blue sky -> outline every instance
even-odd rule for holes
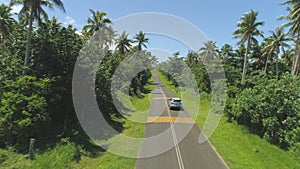
[[[249,11],[252,9],[259,12],[258,19],[259,20],[265,21],[265,25],[260,28],[265,32],[267,37],[269,29],[273,30],[283,22],[276,19],[280,16],[287,14],[286,7],[278,4],[285,0],[204,0],[179,0],[109,0],[95,0],[91,1],[75,0],[63,0],[66,9],[66,13],[63,13],[57,9],[54,11],[49,11],[51,15],[58,17],[60,21],[66,24],[71,24],[79,30],[86,24],[86,20],[90,15],[89,9],[91,9],[106,12],[108,17],[113,20],[132,14],[143,12],[158,12],[171,14],[182,18],[190,22],[200,29],[206,36],[209,39],[217,42],[217,46],[220,47],[226,43],[234,45],[236,44],[237,40],[232,38],[233,31],[237,28],[236,24],[244,13]],[[183,45],[176,42],[168,43],[166,44],[173,44],[165,47],[159,46],[167,43],[161,43],[162,39],[156,38],[154,37],[150,42],[149,47],[154,48],[164,48],[172,53],[180,49],[184,55],[185,53]],[[7,4],[8,0],[0,0]]]

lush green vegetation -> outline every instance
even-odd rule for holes
[[[28,154],[16,153],[13,148],[5,149],[0,149],[0,156],[1,168],[31,168],[35,169],[44,168],[56,168],[60,169],[69,168],[122,168],[129,169],[134,168],[136,159],[123,157],[105,151],[94,144],[92,140],[88,139],[84,133],[74,130],[74,132],[71,136],[71,138],[67,137],[62,139],[55,144],[51,146],[46,150],[44,150],[45,143],[54,142],[55,140],[40,142],[38,142],[35,156],[35,160],[31,162],[29,159]],[[150,107],[150,100],[151,95],[150,91],[154,90],[153,79],[151,78],[145,88],[148,92],[140,97],[134,96],[130,96],[131,103],[137,111],[130,114],[133,116],[140,116],[140,112],[144,112],[144,116],[147,117],[147,111]],[[122,119],[118,119],[118,122],[122,123],[124,128],[122,134],[132,137],[138,138],[142,138],[144,134],[144,123],[137,123],[130,120]]]
[[[115,161],[122,162],[122,168],[132,168],[135,160],[121,157],[106,152],[89,139],[80,126],[74,108],[72,97],[72,79],[76,60],[79,59],[79,69],[87,74],[81,77],[81,82],[91,82],[92,76],[95,75],[95,91],[98,107],[109,124],[120,132],[136,137],[142,136],[144,126],[130,121],[122,116],[115,106],[114,101],[118,102],[122,109],[131,110],[132,106],[140,112],[130,114],[132,119],[146,119],[144,111],[149,105],[148,95],[152,88],[148,86],[153,64],[157,62],[155,56],[145,50],[149,40],[141,30],[131,40],[126,32],[118,34],[112,29],[112,22],[104,12],[90,10],[91,14],[80,35],[72,25],[64,26],[54,17],[49,19],[44,7],[55,8],[65,11],[63,2],[59,0],[11,0],[9,6],[0,4],[0,40],[1,44],[0,71],[0,166],[4,168],[61,168],[74,167],[83,168],[88,164],[91,168],[101,166],[105,168],[119,168],[120,164]],[[265,21],[256,21],[259,13],[252,10],[242,16],[232,37],[238,40],[235,50],[230,43],[218,48],[215,41],[208,41],[196,51],[189,51],[186,57],[181,57],[178,51],[169,60],[158,65],[163,82],[171,92],[180,97],[178,86],[184,88],[185,82],[190,78],[189,69],[195,78],[198,91],[203,101],[200,106],[200,112],[208,112],[208,100],[212,100],[211,93],[214,88],[226,88],[226,100],[212,101],[219,104],[217,107],[225,106],[225,115],[211,139],[227,163],[233,168],[299,168],[300,150],[300,80],[299,76],[300,60],[299,42],[300,38],[300,1],[288,0],[282,3],[288,10],[288,15],[282,17],[287,23],[271,31],[271,35],[266,38],[260,28]],[[36,138],[36,156],[34,161],[28,161],[28,143],[30,138]],[[22,9],[17,20],[13,18],[12,9],[13,5],[21,5]],[[219,63],[222,63],[226,76],[226,83],[221,79],[210,79],[211,75],[217,77],[223,73]],[[196,120],[202,126],[207,114],[201,113]],[[132,105],[123,97],[129,93]],[[126,81],[126,76],[133,76],[131,81]],[[116,79],[114,75],[117,70],[121,70]],[[263,41],[258,41],[256,37],[262,37]],[[111,82],[115,82],[113,90]],[[206,70],[210,65],[210,72]],[[116,101],[113,96],[118,96]],[[103,136],[105,131],[101,129]]]
[[[284,74],[279,80],[272,79],[268,80],[260,81],[261,78],[255,78],[247,81],[249,84],[254,86],[245,89],[238,95],[231,111],[227,111],[228,116],[233,120],[236,120],[240,124],[247,126],[251,132],[256,133],[270,142],[284,148],[296,146],[300,139],[299,113],[300,109],[299,98],[299,90],[300,81],[298,76],[292,77],[288,74]]]
[[[63,2],[50,0],[40,3],[21,1],[11,1],[11,5],[21,5],[22,9],[17,20],[12,17],[11,7],[1,4],[0,9],[1,36],[0,79],[0,143],[1,153],[0,166],[7,168],[68,168],[71,163],[80,167],[79,160],[99,157],[107,160],[114,158],[122,158],[115,155],[110,155],[94,143],[84,132],[80,125],[75,112],[72,97],[72,79],[76,60],[83,61],[79,69],[87,73],[82,82],[90,81],[90,74],[95,75],[95,90],[98,106],[108,123],[121,133],[142,137],[144,125],[126,120],[116,109],[111,90],[111,83],[114,79],[113,75],[120,64],[123,63],[122,71],[126,76],[134,71],[128,62],[125,62],[125,58],[136,57],[135,68],[141,71],[134,75],[133,80],[128,82],[121,78],[116,80],[117,87],[121,92],[121,96],[129,94],[133,105],[136,109],[150,107],[148,95],[151,90],[151,65],[157,59],[145,50],[149,41],[145,34],[141,31],[131,40],[125,32],[118,36],[112,28],[110,19],[106,18],[106,13],[91,10],[92,16],[87,20],[87,24],[80,35],[71,25],[65,27],[54,17],[49,19],[44,8],[56,6],[64,11]],[[35,153],[35,158],[32,162],[28,158],[29,138],[36,138]],[[135,160],[123,158],[123,162],[128,164],[132,169]],[[120,105],[125,108],[132,110],[121,98],[117,98]],[[96,58],[87,57],[84,53],[88,47],[90,54]],[[130,116],[146,116],[132,112]],[[101,62],[93,60],[85,61],[91,59],[101,59]],[[109,46],[117,46],[110,50]],[[95,65],[94,71],[89,69]],[[100,35],[99,32],[106,32]]]

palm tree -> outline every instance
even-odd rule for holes
[[[295,39],[295,44],[299,44],[300,40],[300,1],[298,0],[288,0],[280,4],[285,5],[290,5],[288,8],[289,14],[283,18],[288,20],[290,21],[282,26],[286,27],[289,27],[289,31],[288,32],[292,39]],[[293,65],[291,69],[291,73],[292,75],[296,75],[298,73],[300,58],[300,50],[298,45],[295,45],[296,49],[296,53],[295,58],[293,61]]]
[[[202,58],[203,63],[208,64],[210,64],[212,58],[213,59],[218,57],[217,47],[216,46],[216,42],[210,41],[206,41],[208,42],[204,43],[204,47],[200,48],[199,53],[200,51],[200,55]]]
[[[197,65],[199,60],[199,53],[195,51],[191,50],[187,53],[186,60],[186,61],[189,67],[193,67]]]
[[[267,49],[265,50],[269,55],[269,56],[273,53],[275,54],[276,62],[276,76],[278,79],[278,74],[279,70],[278,67],[278,63],[279,55],[281,47],[289,47],[289,44],[285,43],[290,40],[287,38],[287,34],[283,33],[283,28],[281,27],[276,29],[274,33],[274,31],[270,31],[271,35],[272,33],[271,37],[268,38],[270,42],[268,43],[270,44],[265,47]],[[266,68],[267,66],[265,67],[265,71],[266,73]],[[267,63],[265,64],[267,65]]]
[[[246,77],[247,69],[247,56],[251,48],[253,42],[254,43],[258,43],[256,39],[255,40],[255,36],[259,36],[263,37],[263,35],[262,31],[258,30],[257,26],[261,26],[265,23],[261,21],[257,22],[256,21],[258,13],[259,12],[254,12],[252,9],[249,13],[245,13],[241,18],[241,21],[237,23],[237,27],[238,25],[239,29],[235,30],[233,34],[234,34],[233,38],[238,38],[240,39],[237,44],[240,45],[245,43],[246,41],[247,43],[246,52],[244,58],[243,71],[242,78],[242,82],[244,82]]]
[[[228,57],[234,57],[232,56],[233,54],[233,49],[231,45],[227,44],[225,44],[221,49],[219,53],[220,56],[224,59]]]
[[[86,32],[87,36],[90,37],[94,35],[95,35],[96,32],[103,28],[108,28],[108,24],[112,23],[111,22],[111,20],[107,18],[106,17],[106,13],[104,12],[95,11],[97,12],[93,11],[95,10],[90,9],[90,10],[92,17],[87,19],[88,24],[83,27],[83,31]]]
[[[152,55],[150,57],[150,65],[153,69],[154,68],[158,65],[159,62],[157,57]]]
[[[282,56],[283,61],[290,67],[294,66],[293,65],[293,59],[295,55],[295,50],[294,52],[291,48],[290,50],[284,51],[283,55]]]
[[[8,39],[10,35],[13,28],[14,19],[12,18],[12,14],[9,12],[11,12],[11,8],[3,4],[0,7],[0,31],[1,35],[0,39],[2,46],[2,57],[4,57],[5,45],[5,39]]]
[[[143,46],[146,48],[147,48],[146,43],[149,43],[149,39],[145,36],[145,33],[144,33],[141,31],[134,37],[135,41],[133,41],[138,43],[137,48],[137,49],[139,53],[142,49],[142,45]]]
[[[89,32],[88,34],[87,29],[82,29],[80,33],[82,34],[80,35],[83,40],[86,41],[89,39],[89,34],[88,36]]]
[[[25,69],[29,64],[29,59],[30,45],[33,27],[33,23],[35,20],[39,21],[42,17],[46,19],[48,18],[47,12],[43,9],[43,7],[47,7],[51,9],[55,8],[53,7],[55,6],[62,10],[64,12],[65,12],[64,3],[60,0],[11,0],[10,5],[10,6],[17,5],[21,5],[23,6],[19,14],[19,18],[22,18],[22,16],[26,16],[29,14],[28,22],[29,26],[28,31],[26,45],[26,51],[24,65]],[[24,70],[24,74],[26,74],[26,70]]]
[[[122,55],[122,56],[126,53],[124,52],[130,51],[128,50],[132,47],[131,43],[133,42],[132,40],[128,38],[129,34],[126,34],[125,30],[121,35],[120,34],[117,40],[117,45],[116,47],[119,51],[120,55]]]
[[[265,73],[267,73],[267,69],[269,61],[273,61],[273,57],[275,56],[274,47],[273,49],[271,45],[272,39],[269,37],[265,39],[264,40],[262,43],[262,47],[261,51],[262,53],[262,57],[265,61],[265,65],[263,71]]]
[[[100,37],[100,41],[101,39],[100,43],[100,45],[102,41],[103,43],[102,47],[103,46],[105,46],[107,50],[112,44],[114,44],[115,39],[117,35],[116,32],[117,31],[114,31],[111,25],[107,27],[106,26],[104,30],[99,32],[99,35],[101,35],[97,37]]]
[[[246,52],[246,47],[242,44],[240,45],[239,46],[239,47],[235,49],[233,53],[235,55],[231,58],[233,59],[228,61],[231,61],[226,63],[229,63],[230,65],[234,65],[233,66],[242,70],[243,68],[244,57]]]

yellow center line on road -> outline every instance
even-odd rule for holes
[[[163,116],[149,116],[147,119],[147,123],[167,123],[171,122],[176,123],[195,123],[195,122],[192,118],[184,117],[179,117]]]
[[[170,121],[169,124],[170,122],[170,126],[171,130],[174,143],[176,153],[179,167],[180,169],[184,169],[185,168],[183,162],[180,150],[178,143],[177,137],[175,131],[174,126],[174,122],[172,120],[173,116],[172,118],[170,110],[168,106],[167,100],[163,100],[165,101],[165,106],[167,110]]]
[[[156,97],[158,98],[151,98],[154,100],[166,100],[171,98],[160,97],[162,98]]]

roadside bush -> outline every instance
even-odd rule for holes
[[[270,142],[284,148],[292,147],[300,142],[299,134],[300,126],[299,119],[300,121],[300,77],[292,76],[288,74],[284,74],[280,80],[272,79],[268,79],[257,81],[252,80],[253,88],[246,88],[238,95],[235,101],[232,105],[232,112],[229,112],[231,118],[236,120],[240,124],[247,126],[250,131],[258,134]]]
[[[233,122],[231,121],[235,120],[235,116],[232,110],[232,106],[234,105],[236,98],[236,96],[240,93],[240,89],[234,86],[228,86],[228,88],[226,90],[226,98],[225,111],[224,111],[228,118],[228,121]]]
[[[0,144],[5,145],[14,145],[21,142],[23,140],[28,140],[29,137],[35,136],[39,131],[44,123],[49,120],[49,116],[47,110],[47,104],[45,96],[48,91],[50,80],[48,79],[44,79],[38,80],[34,77],[30,76],[21,76],[15,81],[6,81],[4,87],[4,91],[0,103]]]

